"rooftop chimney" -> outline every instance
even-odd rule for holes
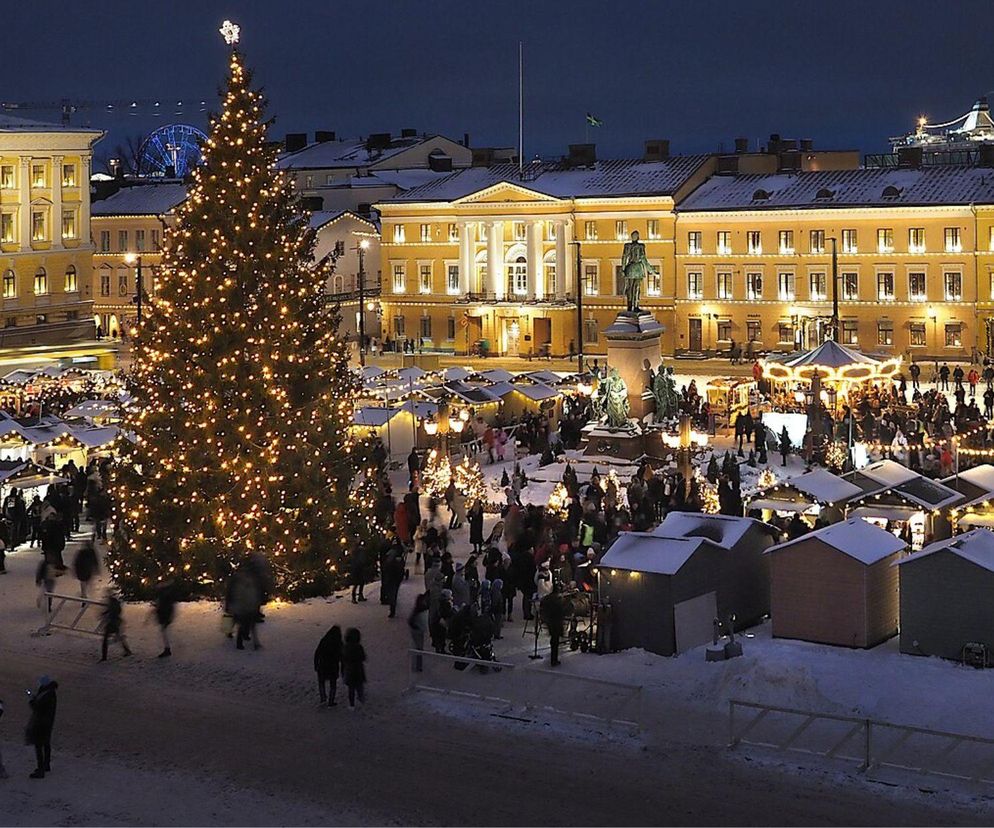
[[[979,146],[978,166],[990,168],[994,166],[994,144],[984,143]]]
[[[749,152],[749,139],[745,137],[738,137],[734,139],[735,154],[743,154]]]
[[[916,169],[922,167],[922,148],[919,146],[898,147],[898,168],[912,168]]]
[[[336,131],[320,130],[315,132],[315,142],[320,143],[331,142],[336,140]]]
[[[800,148],[802,151],[809,152],[813,150],[813,139],[809,138],[805,138],[800,140]]]
[[[463,137],[463,146],[469,149],[470,145],[470,133],[466,132]]]
[[[295,152],[304,149],[308,142],[306,133],[287,133],[284,142],[284,147],[286,152]]]
[[[595,165],[596,161],[596,145],[591,143],[586,143],[582,144],[570,144],[568,148],[569,152],[568,159],[568,165],[571,167],[591,167]]]
[[[401,131],[401,138],[405,139],[417,137],[417,130],[412,128],[403,128]]]
[[[653,139],[645,141],[643,161],[659,161],[668,159],[670,156],[669,139]]]

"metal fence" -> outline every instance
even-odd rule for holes
[[[860,770],[868,772],[884,769],[935,776],[953,780],[994,784],[994,739],[935,730],[866,718],[850,717],[734,700],[729,700],[729,748],[744,745],[846,761],[857,764]]]
[[[561,671],[501,662],[489,662],[431,652],[410,650],[411,670],[409,688],[494,703],[503,707],[506,712],[517,711],[526,716],[545,712],[568,716],[577,720],[600,723],[640,730],[643,724],[643,686],[592,678]]]
[[[107,606],[106,602],[98,600],[55,593],[46,592],[41,595],[45,621],[42,627],[37,631],[37,635],[48,635],[55,629],[98,635],[102,635],[101,622],[102,609]]]

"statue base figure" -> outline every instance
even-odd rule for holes
[[[614,323],[606,328],[604,335],[607,340],[607,362],[610,367],[617,368],[629,391],[630,416],[640,421],[655,409],[652,394],[644,394],[650,383],[650,371],[657,371],[661,363],[661,336],[664,329],[651,314],[644,311],[634,312],[624,311],[618,314]]]

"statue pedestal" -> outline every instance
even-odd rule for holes
[[[613,429],[603,424],[597,423],[589,423],[581,430],[581,446],[586,456],[598,456],[602,455],[630,460],[640,459],[645,453],[645,437],[633,426],[627,429]]]
[[[630,313],[626,311],[618,314],[616,321],[603,332],[607,342],[607,362],[609,367],[617,368],[628,389],[630,408],[630,416],[639,421],[647,414],[654,410],[654,402],[651,396],[643,400],[643,392],[649,384],[649,370],[657,371],[662,363],[660,341],[663,328],[649,312]]]

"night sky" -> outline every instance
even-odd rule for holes
[[[994,86],[989,50],[994,38],[994,9],[989,0],[865,2],[664,2],[508,0],[368,0],[361,2],[302,0],[91,0],[87,2],[4,0],[5,37],[3,100],[155,98],[214,101],[225,69],[224,46],[216,29],[226,16],[242,26],[242,47],[269,97],[276,133],[330,129],[342,136],[414,128],[459,139],[468,131],[475,146],[517,144],[517,43],[525,43],[525,156],[563,154],[568,143],[585,140],[584,113],[593,112],[605,125],[588,131],[602,158],[640,155],[644,138],[671,138],[674,153],[730,149],[735,135],[765,140],[771,132],[815,139],[816,146],[885,151],[888,137],[908,131],[920,112],[939,122],[959,115]],[[76,121],[112,131],[106,145],[176,118],[111,116],[98,111],[79,114]],[[203,126],[206,119],[192,107],[185,120]],[[32,117],[57,120],[58,112],[32,112]]]

